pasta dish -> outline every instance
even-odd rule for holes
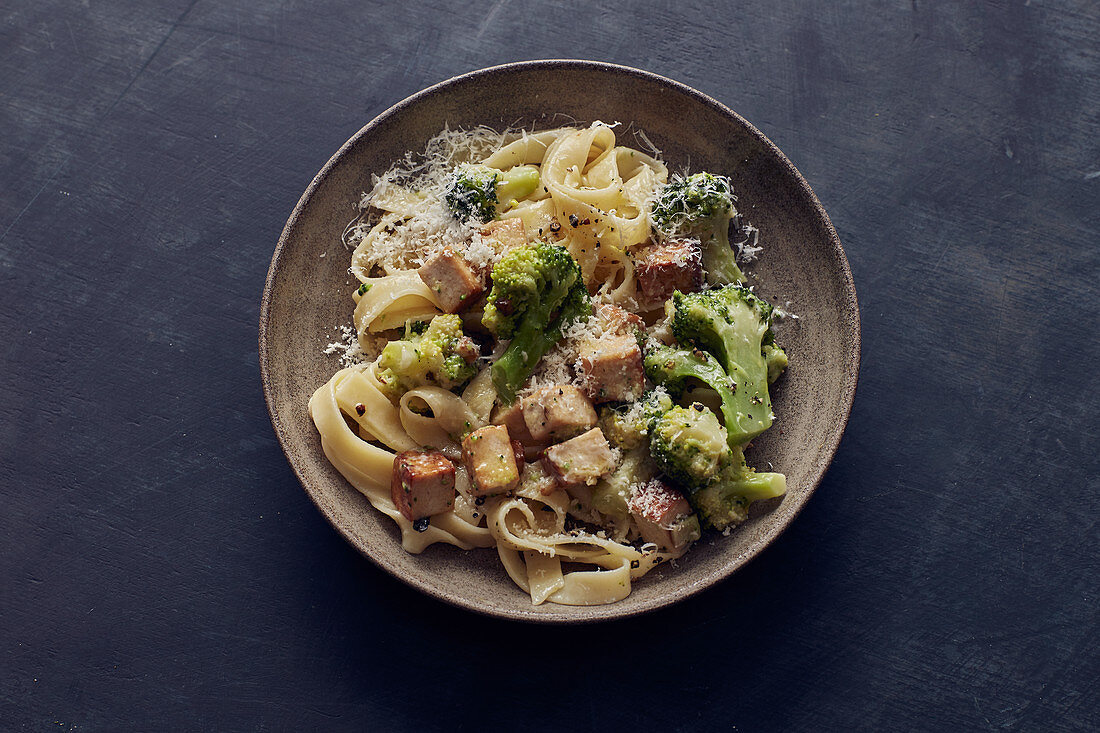
[[[743,449],[774,422],[769,388],[788,364],[771,326],[776,310],[750,287],[738,264],[757,254],[757,231],[738,215],[729,178],[706,172],[672,175],[642,132],[636,148],[620,145],[616,126],[598,123],[541,131],[443,130],[418,154],[408,154],[372,183],[344,237],[351,254],[353,317],[339,371],[314,393],[308,405],[326,456],[340,473],[399,528],[404,549],[415,554],[438,542],[465,549],[494,548],[510,578],[537,604],[595,605],[621,601],[644,574],[683,555],[705,530],[727,531],[745,519],[750,503],[785,494],[785,477],[748,467]]]

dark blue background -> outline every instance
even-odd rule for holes
[[[144,3],[16,0],[0,7],[0,724],[3,730],[520,730],[1096,729],[1100,726],[1097,486],[1100,228],[1100,11],[1094,2],[773,2],[540,3],[156,0]],[[849,428],[832,468],[807,508],[780,540],[729,582],[673,608],[636,620],[583,628],[538,628],[477,617],[424,598],[373,567],[340,539],[308,501],[274,440],[261,394],[256,346],[259,297],[273,247],[287,216],[316,171],[344,140],[389,104],[451,75],[502,62],[549,57],[589,58],[634,65],[687,83],[731,106],[773,139],[803,172],[832,216],[851,262],[863,312],[863,369]]]

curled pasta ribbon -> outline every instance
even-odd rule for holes
[[[628,249],[647,240],[650,233],[645,204],[654,194],[657,187],[667,181],[667,169],[658,161],[638,151],[615,146],[615,133],[606,125],[598,122],[587,128],[559,136],[548,147],[541,167],[543,184],[550,192],[566,245],[580,266],[586,282],[592,284],[599,266],[604,280],[620,270]]]
[[[363,283],[369,279],[371,269],[377,264],[381,264],[386,273],[391,273],[393,269],[393,263],[387,262],[378,263],[375,253],[379,250],[378,244],[388,232],[407,219],[407,214],[388,210],[367,232],[361,239],[353,252],[351,260],[351,273]]]
[[[643,552],[628,544],[591,534],[565,533],[565,521],[569,499],[565,491],[558,490],[544,497],[536,491],[526,491],[521,487],[513,497],[497,498],[487,503],[488,527],[497,542],[498,553],[510,578],[531,595],[535,605],[547,601],[569,605],[596,605],[613,602],[629,596],[632,580],[642,576],[667,556],[653,551]],[[561,562],[582,563],[597,566],[603,570],[563,572]]]
[[[518,139],[504,146],[482,161],[485,165],[502,170],[506,170],[519,165],[537,165],[542,163],[549,145],[564,134],[570,131],[567,127],[533,133],[528,133],[524,131]]]
[[[442,312],[435,294],[424,283],[416,271],[404,271],[378,278],[369,278],[371,288],[359,298],[354,311],[353,320],[363,346],[367,348],[362,339],[369,334],[402,326],[410,319],[427,319]]]
[[[491,380],[491,367],[487,366],[480,370],[463,391],[460,399],[468,406],[475,416],[480,426],[489,424],[491,413],[497,397],[497,391]]]
[[[470,408],[463,399],[442,388],[425,386],[409,390],[400,399],[400,421],[404,429],[418,445],[431,446],[441,451],[450,459],[454,461],[461,459],[462,452],[454,436],[463,435],[486,424]],[[426,405],[430,411],[430,415],[423,414],[420,405]]]
[[[363,440],[352,431],[345,419],[337,392],[347,378],[360,372],[352,368],[339,371],[313,394],[309,402],[309,412],[320,434],[322,449],[328,459],[347,481],[364,495],[376,509],[392,519],[400,529],[403,549],[411,553],[419,553],[432,544],[442,542],[466,549],[477,547],[492,547],[494,540],[486,528],[473,525],[452,513],[433,515],[427,529],[420,531],[413,529],[412,523],[401,514],[392,501],[389,490],[394,453]],[[354,380],[343,393],[343,399],[361,400],[365,394],[356,393]]]
[[[357,422],[360,427],[360,436],[365,440],[376,440],[396,451],[416,450],[419,446],[402,426],[398,410],[382,392],[374,370],[376,366],[372,364],[365,370],[342,370],[339,381],[334,378],[335,392],[339,408]]]

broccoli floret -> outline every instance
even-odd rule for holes
[[[769,385],[775,382],[784,371],[788,365],[788,359],[784,349],[773,343],[766,343],[763,347],[762,351],[767,365],[767,378]]]
[[[562,338],[562,329],[579,319],[587,318],[591,313],[591,303],[577,263],[564,247],[542,242],[511,249],[494,266],[492,276],[493,285],[487,299],[482,324],[499,339],[512,339],[510,344],[492,366],[492,380],[503,403],[510,404],[515,401],[516,391],[532,372],[544,354]]]
[[[648,426],[658,417],[672,408],[673,404],[668,392],[663,389],[656,389],[646,393],[642,398],[625,408],[615,408],[605,405],[599,410],[599,425],[605,436],[611,445],[625,450],[631,450],[648,443]]]
[[[749,506],[753,501],[767,499],[783,495],[786,491],[785,475],[778,473],[758,472],[747,466],[743,453],[740,449],[733,449],[731,458],[714,482],[690,493],[688,498],[705,525],[720,530],[745,520]]]
[[[651,348],[646,354],[644,361],[647,376],[656,383],[665,387],[674,396],[679,397],[687,386],[688,379],[694,378],[716,391],[721,399],[721,409],[726,425],[737,425],[742,406],[736,396],[737,385],[727,374],[713,355],[698,349],[691,351],[680,348],[660,345]],[[727,439],[733,448],[743,441],[738,431],[727,431]]]
[[[674,482],[691,491],[699,490],[711,483],[730,460],[731,454],[725,430],[714,413],[700,403],[694,403],[688,407],[675,406],[653,421],[649,428],[650,450],[652,456],[663,473]]]
[[[769,367],[763,344],[769,333],[773,308],[743,285],[731,285],[718,289],[687,294],[673,293],[672,331],[679,344],[696,346],[714,354],[735,385],[733,402],[728,410],[723,405],[731,445],[747,442],[771,426],[773,418],[768,386]],[[773,354],[773,362],[777,368],[780,362],[777,354]]]
[[[698,238],[703,243],[703,263],[708,283],[713,284],[735,283],[743,281],[744,277],[736,263],[736,257],[729,241],[729,226],[736,213],[730,180],[724,176],[701,172],[687,177],[674,176],[661,192],[652,207],[651,218],[658,230],[666,236],[690,236]]]
[[[786,489],[785,477],[778,473],[756,472],[746,464],[742,447],[728,443],[726,431],[713,411],[696,402],[689,407],[672,406],[668,396],[664,395],[663,400],[653,400],[649,403],[648,432],[650,454],[656,465],[666,477],[683,489],[705,525],[719,529],[744,521],[748,507],[754,501],[782,495]],[[613,478],[605,481],[607,487],[601,490],[601,501],[611,508],[618,507],[617,498],[621,498]],[[679,351],[705,365],[707,360]],[[643,446],[631,452],[645,452]],[[712,360],[709,368],[719,368]],[[601,420],[610,419],[606,413]],[[676,384],[675,374],[672,383]]]
[[[469,164],[460,166],[451,174],[447,191],[444,196],[445,203],[457,219],[464,222],[474,220],[484,223],[495,219],[500,211],[506,211],[537,189],[539,182],[538,168],[528,165],[518,166],[505,172],[484,165]]]
[[[404,338],[387,343],[378,359],[378,377],[388,388],[390,395],[396,398],[411,389],[426,385],[437,385],[447,389],[459,388],[476,374],[477,345],[463,333],[461,317],[453,314],[436,315],[431,321],[411,321],[407,323]]]

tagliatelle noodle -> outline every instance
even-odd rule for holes
[[[316,391],[309,401],[309,412],[321,435],[322,450],[333,465],[378,510],[395,521],[400,529],[403,549],[412,553],[419,553],[432,544],[442,542],[466,549],[493,546],[493,539],[486,528],[473,525],[452,513],[433,516],[427,530],[418,532],[393,504],[389,489],[389,479],[395,454],[358,437],[348,425],[340,408],[336,392],[343,380],[356,370],[343,369]]]

